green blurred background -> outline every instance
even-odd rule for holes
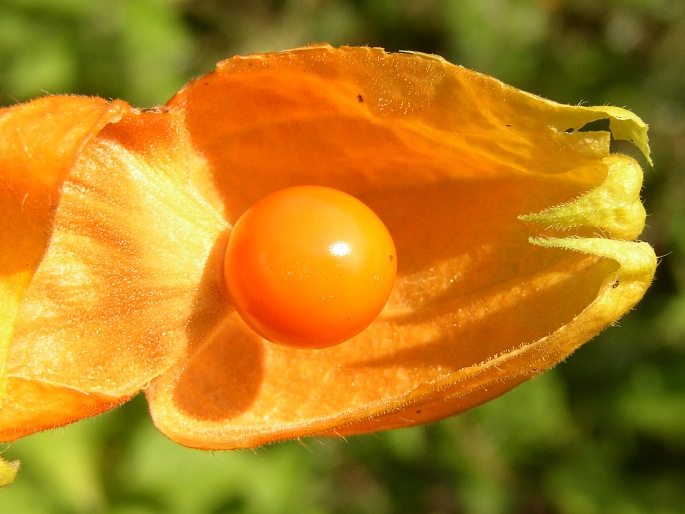
[[[645,199],[650,215],[644,236],[662,257],[655,284],[637,309],[552,371],[479,408],[437,424],[341,440],[311,439],[240,452],[199,452],[172,444],[152,427],[143,397],[105,415],[0,447],[4,459],[22,459],[24,466],[14,486],[0,491],[1,513],[468,513],[685,513],[685,110],[685,3],[680,0],[415,0],[111,0],[1,0],[0,5],[0,104],[8,105],[48,93],[80,93],[123,99],[142,107],[163,103],[190,78],[211,70],[215,62],[238,53],[274,51],[321,41],[438,53],[449,60],[495,76],[515,86],[561,102],[626,106],[649,122],[655,169],[646,166]]]

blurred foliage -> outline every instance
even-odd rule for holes
[[[215,62],[237,53],[280,50],[324,40],[334,44],[362,44],[435,53],[532,92],[561,102],[622,105],[636,112],[649,123],[655,169],[646,168],[645,199],[650,215],[644,236],[663,256],[654,286],[636,310],[554,370],[477,409],[433,425],[341,440],[312,439],[241,452],[199,452],[172,444],[153,428],[142,397],[110,413],[57,430],[32,436],[1,448],[4,457],[25,462],[15,485],[0,492],[0,511],[10,513],[378,513],[685,513],[685,97],[685,3],[675,0],[329,0],[104,0],[3,0],[0,4],[0,104],[6,105],[48,93],[76,93],[123,98],[140,107],[163,103],[189,79],[211,69]]]

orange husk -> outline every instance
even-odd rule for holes
[[[55,212],[59,204],[63,181],[74,165],[82,148],[104,125],[117,121],[129,107],[123,102],[109,102],[96,98],[58,96],[43,98],[30,103],[0,110],[0,295],[0,399],[3,437],[8,439],[98,413],[121,400],[72,389],[57,381],[38,381],[25,378],[15,372],[14,357],[7,363],[15,321],[22,297],[46,251],[53,227]],[[26,359],[41,349],[35,347],[27,350]]]
[[[653,278],[656,260],[650,246],[636,241],[646,218],[639,197],[642,171],[634,159],[610,153],[610,132],[578,131],[589,122],[608,118],[614,138],[631,140],[648,156],[646,126],[633,114],[617,108],[565,106],[544,100],[435,57],[418,54],[387,54],[380,49],[313,46],[288,52],[234,58],[220,63],[215,71],[188,84],[164,108],[143,112],[119,104],[116,118],[92,127],[80,145],[58,150],[69,157],[64,172],[54,174],[54,208],[33,225],[24,225],[19,200],[38,187],[32,181],[2,183],[15,202],[2,215],[7,220],[1,241],[3,255],[19,236],[29,239],[35,254],[30,286],[2,282],[18,305],[2,325],[7,332],[6,400],[0,412],[0,439],[8,440],[109,408],[144,388],[155,424],[174,441],[201,448],[247,447],[292,437],[356,433],[424,423],[452,415],[499,395],[559,362],[638,302]],[[319,350],[295,350],[263,341],[236,316],[223,291],[220,262],[231,226],[249,205],[272,191],[297,184],[323,184],[355,195],[373,208],[392,232],[398,251],[398,278],[390,300],[377,320],[358,336],[338,346]],[[5,111],[1,135],[12,129],[26,139],[25,120],[14,117],[17,107]],[[9,148],[2,172],[19,159]],[[4,258],[2,272],[16,263]]]

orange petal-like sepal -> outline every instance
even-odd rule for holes
[[[94,413],[145,389],[156,426],[175,441],[202,448],[247,447],[286,438],[372,431],[433,421],[482,403],[554,365],[630,309],[650,285],[656,262],[651,246],[634,241],[644,226],[644,210],[639,198],[642,171],[634,159],[609,153],[610,136],[633,141],[649,157],[645,124],[623,109],[558,105],[429,55],[387,54],[379,49],[314,46],[282,53],[239,57],[220,63],[215,71],[190,83],[165,106],[150,112],[121,108],[117,118],[93,127],[76,145],[59,147],[70,160],[46,196],[52,202],[31,231],[21,219],[23,195],[44,190],[30,182],[20,188],[12,178],[0,186],[11,201],[1,215],[9,221],[2,237],[3,267],[18,264],[5,254],[22,231],[30,236],[33,263],[21,289],[4,279],[2,287],[14,292],[14,310],[4,308],[8,399],[0,416],[0,438],[6,440]],[[310,351],[270,344],[251,331],[234,312],[223,289],[221,262],[230,227],[251,204],[275,190],[302,184],[318,184],[343,190],[367,203],[388,226],[398,251],[398,277],[389,301],[377,320],[359,335],[335,347]],[[13,167],[18,141],[35,137],[13,114],[29,105],[6,110],[3,135],[13,126],[18,138],[1,168]],[[611,132],[579,130],[597,119],[609,119]],[[33,174],[39,166],[27,158]]]
[[[113,404],[114,399],[95,396],[88,397],[46,377],[35,379],[16,376],[8,359],[9,347],[14,345],[13,334],[16,316],[26,289],[45,254],[54,224],[55,213],[60,201],[63,182],[78,158],[79,153],[90,137],[108,123],[116,122],[129,108],[124,102],[107,102],[101,98],[65,97],[45,97],[30,103],[0,110],[0,299],[0,438],[10,439],[100,412]],[[26,359],[42,352],[39,345],[27,350]]]

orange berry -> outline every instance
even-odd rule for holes
[[[277,343],[296,347],[323,348],[346,341],[366,328],[378,315],[387,301],[395,279],[397,263],[395,246],[387,229],[374,212],[359,200],[338,190],[317,186],[299,186],[278,191],[258,201],[238,219],[229,238],[224,263],[224,278],[229,298],[238,313],[249,326],[264,338]]]

